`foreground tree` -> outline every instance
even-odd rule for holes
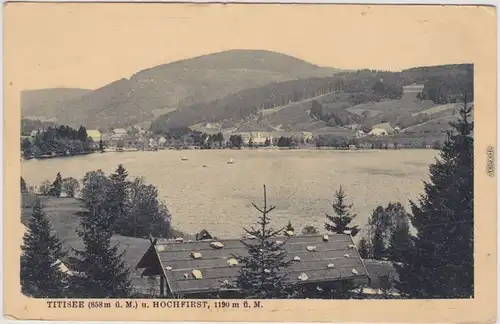
[[[430,181],[425,183],[425,192],[417,203],[411,202],[413,217],[410,219],[418,234],[413,239],[414,248],[407,252],[403,258],[402,264],[395,264],[400,280],[399,288],[405,295],[415,298],[468,298],[473,297],[474,288],[473,227],[473,124],[471,120],[472,108],[465,97],[464,106],[460,108],[458,121],[454,123],[440,152],[440,156],[430,168]]]
[[[27,227],[27,231],[24,235],[22,248],[20,272],[22,293],[30,297],[43,298],[47,298],[64,297],[67,283],[65,274],[59,269],[59,263],[65,255],[62,249],[62,245],[58,237],[52,233],[50,224],[44,213],[38,196],[34,203],[32,216]]]
[[[390,202],[385,208],[379,205],[378,207],[374,209],[368,223],[369,231],[371,234],[373,240],[374,233],[378,231],[383,242],[384,248],[388,246],[390,238],[393,232],[402,227],[405,228],[408,226],[410,216],[402,204],[398,202],[396,203]],[[371,245],[374,245],[373,241]]]
[[[56,178],[52,184],[49,191],[49,195],[56,197],[60,197],[62,190],[62,177],[60,173],[58,172],[56,176]]]
[[[78,180],[75,179],[70,177],[71,178],[66,178],[62,180],[62,191],[66,193],[67,196],[71,198],[75,197],[75,196],[79,190],[80,186]]]
[[[268,214],[276,207],[267,205],[266,187],[264,185],[264,204],[263,209],[254,204],[253,205],[261,214],[257,228],[244,229],[247,234],[256,238],[251,240],[242,241],[248,252],[248,256],[235,256],[238,261],[241,265],[239,269],[239,274],[236,280],[236,285],[246,298],[274,299],[279,298],[291,298],[295,296],[296,292],[293,285],[289,283],[287,269],[292,262],[287,260],[287,253],[283,246],[284,243],[278,244],[275,239],[284,229],[276,230],[270,227],[270,218]]]
[[[391,261],[398,262],[404,259],[404,257],[413,247],[409,230],[408,224],[400,227],[395,230],[391,235],[390,239],[389,244],[386,251],[387,256]]]
[[[122,259],[124,252],[119,253],[118,245],[113,245],[111,241],[114,225],[114,216],[110,209],[109,199],[111,187],[109,179],[99,170],[87,173],[84,179],[84,187],[82,191],[82,196],[88,212],[80,218],[80,226],[77,232],[84,244],[84,250],[74,250],[76,257],[71,259],[74,267],[82,275],[70,277],[71,290],[75,293],[75,297],[109,298],[123,298],[129,295],[131,286],[129,276],[129,269],[126,268]]]
[[[158,200],[158,191],[156,187],[152,185],[145,184],[142,178],[137,178],[129,185],[128,204],[129,208],[126,217],[126,221],[119,226],[119,233],[126,236],[139,237],[147,238],[150,235],[157,237],[168,238],[173,236],[173,231],[171,225],[171,215],[166,205]]]
[[[358,251],[362,259],[367,259],[372,257],[372,253],[371,248],[369,244],[367,239],[364,237],[362,238],[361,238],[358,244]]]
[[[111,174],[109,178],[110,182],[109,202],[110,202],[109,210],[114,220],[115,224],[115,231],[121,234],[126,231],[129,224],[128,223],[127,215],[129,210],[128,197],[128,191],[131,183],[127,179],[128,173],[121,163],[117,168],[114,173]]]
[[[359,231],[358,226],[351,226],[350,224],[356,216],[352,211],[353,204],[346,204],[346,195],[341,185],[340,187],[335,193],[334,201],[332,205],[335,215],[330,215],[326,214],[327,221],[325,224],[325,229],[333,233],[342,234],[346,231],[350,231],[353,238]]]

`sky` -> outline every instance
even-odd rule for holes
[[[457,63],[470,63],[481,50],[479,35],[495,31],[495,14],[493,9],[485,7],[431,6],[333,5],[309,5],[179,4],[168,4],[10,3],[5,6],[5,38],[6,78],[24,89],[67,87],[95,89],[122,78],[127,78],[140,70],[182,59],[232,49],[263,49],[287,54],[318,65],[347,69],[365,68],[395,70],[418,66]]]

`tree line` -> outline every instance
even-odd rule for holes
[[[351,106],[363,103],[379,101],[385,99],[396,99],[401,98],[403,91],[403,86],[416,82],[428,84],[423,93],[431,93],[427,89],[435,88],[433,81],[437,77],[446,84],[454,84],[447,92],[452,97],[457,97],[463,90],[462,85],[472,86],[472,67],[468,65],[457,65],[455,66],[431,67],[420,69],[411,69],[400,72],[393,72],[369,70],[360,70],[353,72],[346,72],[336,73],[333,77],[309,78],[280,82],[276,82],[260,87],[242,90],[219,99],[208,102],[197,103],[179,110],[158,117],[151,125],[151,131],[158,133],[165,132],[170,128],[186,127],[202,122],[218,122],[227,121],[236,122],[248,117],[256,115],[261,110],[270,109],[328,94],[339,93],[348,94],[347,101]],[[332,120],[333,116],[321,115],[321,120]],[[438,102],[440,96],[429,98]]]
[[[473,124],[470,120],[472,108],[465,104],[460,110],[457,122],[453,124],[437,160],[429,167],[430,179],[424,186],[424,192],[417,201],[410,201],[411,213],[407,213],[400,203],[390,203],[385,207],[376,208],[370,218],[367,231],[359,243],[359,253],[365,258],[390,260],[398,273],[399,280],[393,283],[386,281],[388,285],[394,284],[403,298],[471,298],[474,294],[473,223]],[[69,291],[80,296],[103,297],[124,297],[130,295],[130,281],[117,247],[112,245],[110,239],[117,226],[117,220],[124,215],[127,208],[121,198],[126,194],[123,185],[126,173],[120,168],[108,179],[101,173],[88,174],[84,180],[83,199],[89,212],[82,218],[78,233],[84,242],[85,249],[76,253],[76,268],[82,275],[66,278],[56,267],[57,261],[63,258],[61,243],[50,230],[50,225],[43,215],[39,201],[35,204],[24,240],[21,261],[21,280],[24,293],[32,296],[47,297],[66,296],[61,293]],[[253,203],[260,216],[255,226],[244,231],[256,239],[249,242],[242,241],[248,253],[244,255],[235,255],[240,265],[234,288],[245,298],[363,298],[356,283],[351,280],[324,283],[319,285],[301,285],[290,279],[288,270],[293,260],[289,260],[285,247],[286,241],[279,243],[274,238],[283,235],[294,235],[292,223],[276,230],[270,224],[270,214],[275,208],[267,203],[266,189],[264,185],[264,204],[260,207]],[[325,214],[325,228],[329,233],[357,235],[363,230],[352,224],[356,217],[352,204],[347,202],[347,194],[341,186],[335,193],[332,204],[333,214]],[[316,233],[316,229],[308,225],[303,233]],[[411,233],[410,224],[416,232]]]
[[[28,230],[24,236],[21,261],[21,280],[23,291],[26,295],[37,297],[125,297],[131,294],[129,271],[122,260],[124,251],[120,252],[119,246],[112,243],[111,238],[116,234],[124,236],[144,238],[151,236],[169,238],[183,234],[171,227],[171,215],[165,205],[158,200],[158,192],[155,186],[145,184],[141,178],[136,178],[132,181],[128,180],[128,173],[120,164],[115,171],[107,177],[101,170],[87,172],[82,181],[81,198],[86,211],[79,216],[80,223],[77,232],[85,247],[80,250],[74,250],[72,256],[63,250],[61,240],[52,232],[50,224],[44,212],[38,195],[34,203],[32,217],[28,224]],[[55,180],[45,193],[59,198],[64,189],[62,176],[58,173]],[[59,270],[59,264],[65,259],[73,273],[69,275]],[[21,177],[21,192],[27,192],[26,182]]]
[[[32,139],[28,138],[24,138],[21,143],[21,150],[25,158],[49,156],[56,155],[60,156],[69,155],[74,155],[90,153],[94,151],[93,141],[87,134],[86,128],[82,125],[79,129],[74,129],[69,126],[62,125],[58,127],[54,127],[50,126],[43,130],[38,132]]]

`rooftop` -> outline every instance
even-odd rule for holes
[[[239,265],[235,260],[235,256],[247,256],[247,250],[241,240],[233,239],[229,240],[209,240],[177,243],[173,242],[158,241],[149,248],[137,265],[137,269],[144,269],[143,276],[154,276],[163,273],[167,280],[168,290],[174,294],[198,293],[225,290],[228,285],[234,283],[239,271]],[[319,283],[347,279],[368,279],[368,274],[364,264],[357,251],[350,235],[342,235],[336,234],[325,237],[322,235],[279,237],[274,240],[285,242],[283,246],[288,253],[288,260],[294,260],[289,269],[288,279],[292,281],[311,282]],[[252,239],[244,239],[246,243]]]

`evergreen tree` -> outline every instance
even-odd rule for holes
[[[387,249],[387,255],[390,260],[396,262],[402,261],[404,257],[412,248],[412,244],[408,224],[400,227],[395,230],[391,235],[388,248]]]
[[[346,195],[341,185],[339,189],[335,193],[334,201],[332,204],[335,214],[334,216],[326,214],[327,221],[325,224],[325,229],[333,233],[342,234],[346,231],[350,231],[353,238],[359,231],[358,226],[350,226],[351,221],[357,216],[352,211],[353,204],[346,204]]]
[[[371,250],[369,245],[367,239],[363,237],[359,242],[358,245],[358,251],[362,259],[369,259],[371,256]]]
[[[60,173],[58,172],[56,176],[56,178],[52,184],[49,191],[49,195],[57,197],[60,197],[62,190],[62,177]]]
[[[253,138],[250,138],[249,141],[248,145],[250,148],[254,147],[254,145]]]
[[[440,152],[440,156],[430,168],[430,181],[424,184],[425,193],[419,199],[417,203],[411,202],[412,212],[411,222],[417,233],[413,240],[414,248],[406,253],[400,265],[395,263],[400,279],[399,289],[407,296],[415,298],[468,298],[473,297],[474,284],[473,231],[473,124],[471,120],[472,108],[465,97],[464,104],[460,109],[457,122],[451,124],[452,130],[448,132],[447,138]]]
[[[116,232],[121,234],[124,232],[124,228],[128,226],[128,222],[127,215],[129,209],[128,204],[128,189],[130,185],[127,179],[128,173],[121,163],[117,168],[114,173],[109,176],[110,182],[109,203],[110,201],[109,211],[114,219],[115,227]]]
[[[37,197],[34,203],[32,217],[29,222],[27,227],[27,231],[24,235],[22,248],[20,272],[22,293],[28,296],[39,298],[47,298],[64,297],[67,283],[65,274],[59,269],[59,263],[65,255],[62,249],[62,245],[58,237],[52,233],[50,224],[43,211],[39,198]]]
[[[21,193],[25,193],[29,190],[27,190],[27,186],[25,181],[23,177],[21,175],[20,181]]]
[[[271,145],[271,142],[269,138],[266,138],[264,146],[265,146],[267,147]]]
[[[110,210],[109,196],[112,186],[108,178],[100,170],[87,173],[84,179],[84,186],[82,194],[85,205],[88,212],[80,218],[80,226],[77,232],[84,244],[84,250],[74,250],[76,257],[71,259],[75,269],[80,272],[82,276],[73,276],[70,281],[72,290],[76,297],[109,298],[113,297],[118,298],[128,297],[130,290],[129,269],[126,268],[122,259],[124,252],[119,253],[117,245],[112,245],[111,238],[113,233],[114,219],[115,215]]]
[[[373,236],[372,242],[373,246],[372,248],[373,258],[379,260],[383,259],[386,255],[386,251],[385,246],[383,239],[382,233],[380,230],[376,230]]]
[[[296,293],[293,286],[287,281],[288,277],[287,269],[292,261],[287,259],[287,253],[283,246],[287,242],[278,244],[275,239],[284,229],[276,230],[270,227],[270,218],[268,214],[276,207],[267,205],[266,187],[264,185],[264,206],[261,208],[254,204],[252,205],[262,214],[258,221],[258,228],[244,229],[247,234],[252,235],[256,239],[242,241],[248,252],[248,256],[235,256],[240,264],[239,274],[236,280],[236,287],[239,288],[245,297],[250,298],[272,299],[279,298],[290,298]]]

